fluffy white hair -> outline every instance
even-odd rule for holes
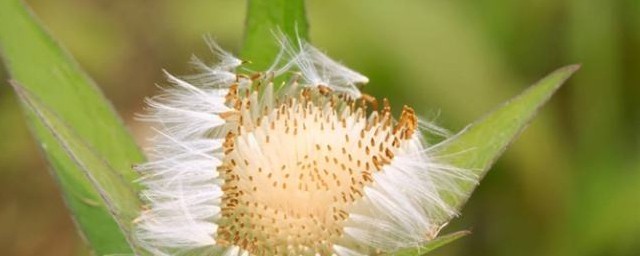
[[[135,233],[137,239],[144,248],[157,255],[171,255],[187,253],[204,248],[212,249],[202,254],[245,255],[250,254],[236,245],[224,247],[216,245],[216,236],[221,215],[222,186],[224,182],[218,170],[224,161],[223,144],[227,123],[222,115],[232,110],[226,103],[225,97],[234,83],[244,88],[252,83],[244,76],[238,75],[236,71],[244,62],[224,51],[210,39],[209,46],[220,61],[215,65],[208,65],[196,58],[191,61],[201,73],[181,78],[166,74],[171,86],[162,89],[162,95],[148,99],[149,111],[142,119],[156,123],[156,135],[152,140],[153,147],[149,151],[149,161],[136,167],[143,175],[140,181],[145,188],[141,196],[149,204],[137,221]],[[393,160],[373,175],[373,182],[364,188],[364,194],[352,207],[344,227],[344,237],[332,246],[335,255],[363,255],[378,250],[392,252],[401,248],[417,246],[436,236],[441,227],[457,213],[452,204],[444,199],[446,193],[459,193],[459,181],[476,182],[477,178],[468,172],[443,163],[432,156],[421,134],[417,132],[401,146]],[[276,62],[287,59],[283,65],[275,64],[266,72],[276,76],[286,72],[296,72],[300,78],[300,85],[308,87],[324,86],[357,99],[362,96],[356,85],[368,83],[368,78],[343,66],[301,39],[294,43],[281,36],[279,42],[284,47]],[[442,129],[421,120],[422,126],[436,133],[443,133]],[[276,95],[262,98],[268,101],[275,101]]]

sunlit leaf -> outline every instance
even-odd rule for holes
[[[40,128],[46,129],[55,140],[57,144],[63,151],[73,162],[80,171],[90,182],[92,187],[96,189],[107,208],[128,240],[131,241],[130,233],[134,219],[138,216],[138,212],[141,206],[140,201],[130,182],[126,180],[107,162],[70,127],[46,106],[22,87],[14,81],[13,86],[27,112],[30,119]]]
[[[509,144],[516,138],[535,116],[540,108],[544,105],[563,83],[580,67],[574,65],[559,69],[541,80],[522,93],[487,115],[467,127],[457,135],[442,143],[436,150],[436,154],[440,155],[447,161],[457,167],[470,170],[482,178],[496,160],[504,151]],[[461,198],[452,198],[460,208],[473,191],[477,183],[465,183]]]
[[[132,252],[125,236],[116,223],[127,223],[131,217],[130,206],[125,206],[129,210],[116,209],[114,205],[127,205],[133,202],[115,202],[122,199],[122,195],[109,197],[113,202],[107,203],[101,194],[114,192],[94,186],[102,182],[106,185],[112,183],[115,175],[135,194],[134,180],[138,177],[131,166],[142,161],[143,157],[140,151],[116,114],[92,81],[75,62],[44,30],[20,0],[2,0],[0,4],[0,53],[12,79],[31,95],[25,98],[37,99],[38,105],[24,101],[29,123],[53,169],[62,191],[66,202],[82,232],[96,254],[100,255]],[[49,118],[51,113],[55,113],[56,122]],[[111,213],[123,219],[114,220]],[[100,174],[108,170],[110,174]],[[91,181],[91,174],[95,180]]]
[[[264,70],[270,66],[280,50],[280,48],[274,37],[274,33],[280,31],[294,42],[297,37],[306,40],[308,39],[308,23],[306,17],[304,0],[249,0],[248,5],[246,21],[245,34],[242,51],[242,57],[251,62],[250,67],[256,70]]]

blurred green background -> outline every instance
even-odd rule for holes
[[[484,180],[463,211],[462,217],[454,220],[445,232],[471,228],[473,234],[437,251],[438,255],[640,255],[640,0],[355,0],[307,0],[312,42],[331,56],[368,76],[371,81],[364,91],[377,96],[390,98],[395,105],[410,104],[425,117],[455,131],[519,92],[553,69],[567,64],[582,63],[583,67],[543,110],[539,116],[506,153]],[[101,87],[143,146],[148,132],[146,125],[134,120],[133,114],[143,112],[143,98],[157,92],[156,83],[163,83],[162,68],[181,75],[189,72],[188,61],[191,55],[209,56],[201,35],[211,34],[227,49],[238,50],[242,37],[245,2],[237,0],[136,1],[126,0],[28,0],[31,6],[50,31],[76,58]],[[24,121],[14,94],[3,81],[0,90],[0,255],[88,255],[68,215],[56,186]],[[0,80],[7,81],[6,73],[0,68]]]

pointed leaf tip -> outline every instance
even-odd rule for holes
[[[451,138],[444,142],[435,149],[436,154],[455,167],[468,170],[481,179],[506,148],[526,127],[535,116],[539,110],[561,86],[568,79],[579,69],[581,65],[571,65],[559,69],[546,76],[517,96],[506,102],[496,109],[473,123]],[[464,193],[457,197],[450,198],[460,209],[478,184],[474,182],[463,182],[461,186]]]

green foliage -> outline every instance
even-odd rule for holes
[[[450,243],[472,233],[468,231],[459,231],[449,234],[440,236],[430,241],[426,244],[418,248],[414,248],[402,250],[397,252],[392,255],[396,256],[410,256],[425,255],[432,251]]]
[[[446,141],[436,148],[435,153],[456,167],[473,171],[481,179],[507,147],[524,129],[536,115],[538,111],[573,73],[578,70],[580,66],[574,65],[559,69],[541,80],[521,94],[507,102],[497,109],[472,124],[453,137]],[[394,255],[423,255],[468,234],[465,230],[436,238],[420,248],[409,249],[398,252]],[[449,198],[461,208],[473,191],[477,183],[465,183],[462,198]]]
[[[69,206],[79,225],[95,252],[100,255],[136,252],[135,245],[129,242],[132,224],[140,209],[140,203],[134,181],[137,175],[132,171],[131,166],[142,161],[143,156],[115,113],[91,80],[39,25],[19,0],[0,1],[0,50],[14,83],[14,88],[22,102],[30,124],[54,170]],[[439,147],[437,153],[457,167],[473,170],[481,178],[511,142],[526,126],[564,81],[577,70],[578,66],[570,66],[556,71],[490,114],[471,125]],[[297,38],[308,39],[308,27],[303,0],[249,0],[242,57],[252,62],[251,68],[259,71],[268,67],[279,51],[279,47],[274,41],[274,32],[280,31],[292,40]],[[396,255],[415,255],[424,254],[467,235],[466,231],[440,236],[422,247],[400,251]],[[477,184],[465,184],[467,193],[461,198],[451,198],[461,207]]]
[[[539,110],[574,72],[578,70],[579,66],[575,65],[562,68],[547,76],[518,96],[512,99],[499,108],[472,124],[437,148],[435,153],[458,168],[471,170],[481,178],[485,175],[496,160],[537,114]],[[477,184],[466,183],[463,198],[453,198],[460,209]]]
[[[89,181],[93,188],[97,190],[107,209],[114,218],[118,226],[123,232],[126,239],[133,245],[131,234],[132,227],[134,219],[138,216],[141,205],[131,182],[126,180],[104,159],[89,145],[83,139],[78,136],[77,132],[70,127],[46,106],[17,83],[13,83],[14,89],[18,95],[28,114],[29,120],[33,121],[37,131],[46,130],[55,140],[55,141],[62,151],[72,160],[74,165],[82,172]]]
[[[245,35],[242,51],[242,57],[251,61],[250,68],[257,70],[265,70],[270,66],[280,50],[280,46],[276,42],[274,34],[281,32],[295,43],[297,38],[308,40],[308,24],[305,11],[304,0],[249,0],[246,20]]]
[[[17,91],[23,101],[30,125],[54,171],[67,203],[79,226],[95,252],[100,255],[132,252],[126,240],[128,227],[139,208],[134,185],[136,174],[132,169],[132,165],[143,161],[143,156],[126,130],[119,118],[91,80],[77,65],[73,60],[43,29],[19,0],[0,1],[0,51],[10,75],[15,82]]]

